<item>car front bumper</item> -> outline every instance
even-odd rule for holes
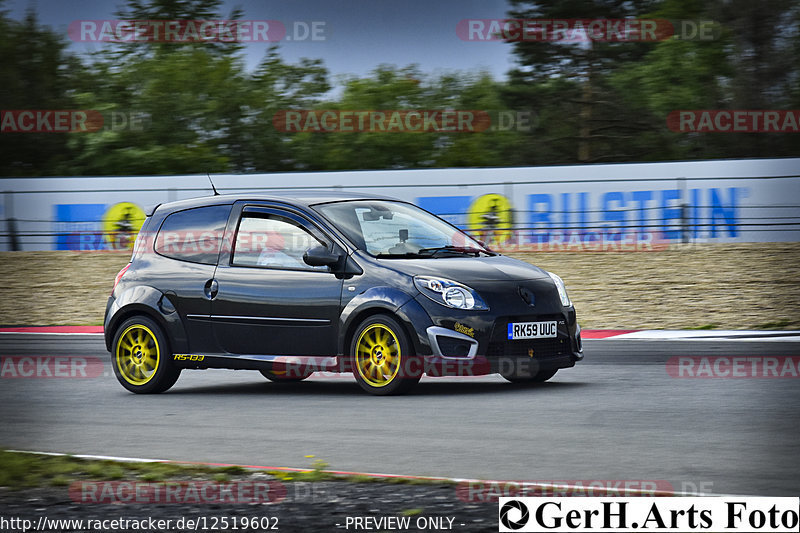
[[[416,300],[430,316],[433,325],[426,328],[425,335],[419,335],[426,339],[431,354],[424,356],[426,373],[430,375],[481,375],[498,372],[522,365],[532,365],[536,368],[551,369],[572,367],[584,357],[580,332],[574,307],[562,307],[559,300],[550,299],[549,304],[542,297],[537,310],[521,304],[510,298],[497,298],[488,311],[469,311],[445,308],[421,295]],[[556,337],[522,340],[508,340],[508,323],[521,322],[540,322],[553,321],[558,325]]]

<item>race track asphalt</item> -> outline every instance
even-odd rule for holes
[[[100,336],[24,335],[0,334],[0,356],[101,358],[104,372],[93,378],[0,378],[0,448],[267,466],[310,467],[312,454],[335,470],[525,481],[599,480],[664,480],[678,491],[699,491],[720,494],[797,495],[800,489],[800,379],[684,379],[669,376],[664,362],[676,355],[800,356],[800,343],[775,341],[681,341],[585,340],[586,359],[574,368],[560,371],[552,381],[536,387],[510,385],[497,375],[472,378],[425,378],[409,396],[372,397],[362,393],[351,376],[314,377],[299,384],[273,384],[252,371],[185,371],[174,388],[162,395],[138,396],[123,390],[111,373],[110,360]]]

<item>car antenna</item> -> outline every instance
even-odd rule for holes
[[[220,194],[216,189],[210,176],[209,172],[207,170],[207,176],[211,185],[212,189],[214,193],[214,196],[219,196]]]

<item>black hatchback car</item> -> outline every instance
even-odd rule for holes
[[[316,372],[351,372],[364,391],[378,395],[405,392],[424,375],[441,376],[499,373],[511,382],[542,382],[582,358],[580,327],[561,278],[530,264],[494,253],[453,225],[407,202],[353,194],[318,192],[291,195],[214,196],[162,204],[149,214],[136,239],[131,261],[116,277],[104,320],[106,346],[112,355],[114,372],[124,388],[140,394],[167,391],[176,381],[182,369],[228,368],[258,370],[272,381],[299,381]]]

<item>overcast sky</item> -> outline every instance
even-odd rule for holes
[[[281,41],[280,48],[282,57],[291,63],[302,57],[320,58],[333,76],[344,74],[364,75],[383,62],[403,67],[415,62],[423,72],[433,74],[455,70],[466,71],[487,70],[500,81],[514,64],[510,45],[499,42],[465,42],[456,35],[456,25],[461,19],[484,18],[503,18],[509,8],[505,0],[302,0],[284,1],[248,0],[224,0],[222,13],[226,17],[235,6],[243,7],[245,19],[281,21],[291,31],[294,21],[324,22],[325,41]],[[9,0],[4,4],[13,18],[21,18],[29,7],[35,9],[41,22],[66,35],[68,25],[75,20],[114,19],[113,13],[122,2],[111,0]],[[268,48],[269,43],[248,43],[245,51],[248,67],[255,66]],[[100,44],[72,44],[72,50],[79,51],[97,49]]]

